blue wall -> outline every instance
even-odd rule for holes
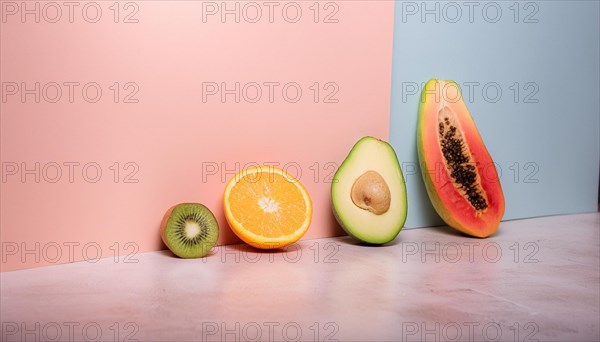
[[[431,78],[450,79],[461,85],[465,99],[489,151],[498,165],[506,201],[505,220],[544,215],[596,211],[598,204],[600,105],[599,1],[544,1],[448,2],[396,1],[395,14],[390,141],[395,148],[404,170],[409,198],[408,228],[443,224],[430,204],[419,172],[415,140],[419,94],[424,82]]]

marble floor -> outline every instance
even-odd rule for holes
[[[260,252],[241,245],[216,247],[208,258],[194,260],[176,259],[168,251],[141,253],[127,260],[107,258],[95,263],[83,262],[0,273],[2,341],[32,340],[193,341],[337,341],[599,341],[600,335],[600,213],[593,213],[502,222],[499,234],[485,240],[468,238],[444,227],[404,230],[392,244],[379,247],[362,246],[347,237],[302,241],[282,251]]]

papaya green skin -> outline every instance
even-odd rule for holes
[[[484,229],[474,229],[464,224],[462,224],[452,211],[444,205],[440,197],[430,174],[424,170],[429,170],[431,165],[427,165],[424,155],[428,152],[424,150],[424,121],[426,108],[426,104],[424,100],[425,92],[433,88],[438,79],[431,79],[426,84],[420,102],[418,115],[419,115],[417,130],[417,147],[419,163],[423,180],[430,200],[435,210],[447,225],[461,232],[474,237],[483,238],[489,237],[497,232],[504,209],[504,202],[501,188],[499,188],[501,200],[501,212],[496,222],[492,222]],[[455,82],[449,81],[457,86]]]

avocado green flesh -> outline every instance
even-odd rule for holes
[[[405,184],[400,166],[396,155],[392,147],[387,143],[372,137],[365,137],[358,141],[338,169],[334,177],[331,190],[331,195],[334,214],[340,224],[348,234],[361,241],[374,244],[382,244],[392,241],[404,226],[407,212],[407,201]],[[377,215],[367,210],[359,208],[351,199],[351,192],[354,182],[367,171],[375,171],[383,177],[390,191],[391,197],[390,207],[384,214]]]

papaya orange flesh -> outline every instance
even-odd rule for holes
[[[497,231],[505,209],[504,197],[495,165],[480,135],[461,94],[459,86],[455,82],[431,79],[423,89],[419,109],[417,141],[419,161],[424,182],[430,199],[436,211],[448,225],[468,235],[484,238],[493,234]]]

